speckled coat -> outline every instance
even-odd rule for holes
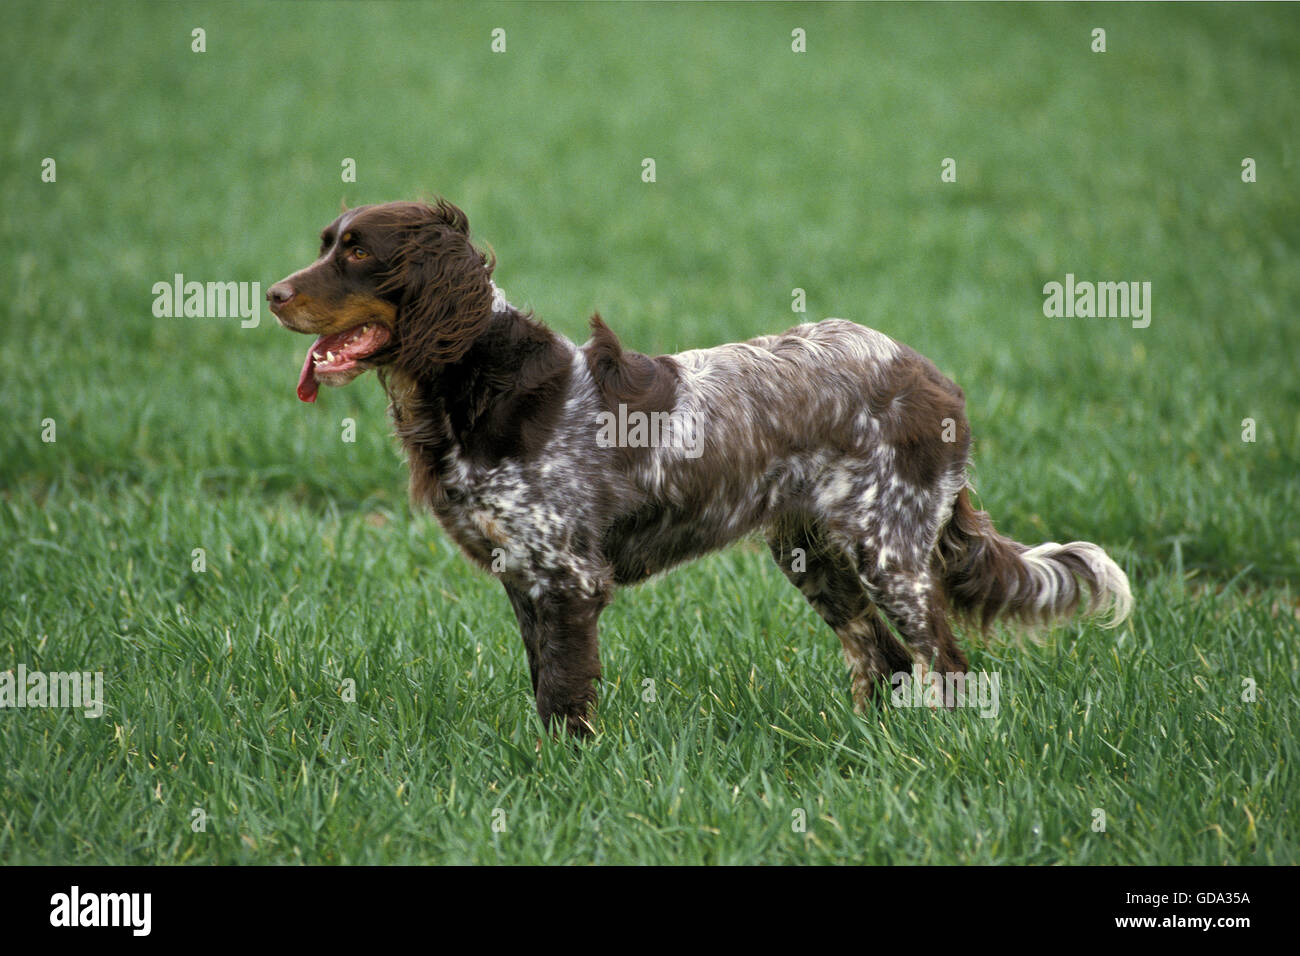
[[[600,671],[596,621],[615,591],[759,530],[779,567],[832,628],[842,644],[858,706],[866,706],[893,672],[920,666],[950,673],[968,667],[949,625],[952,614],[986,625],[998,615],[1037,624],[1084,607],[1123,619],[1132,604],[1126,576],[1101,548],[1086,542],[1027,547],[999,535],[969,501],[967,470],[970,436],[962,391],[917,352],[874,330],[838,318],[801,325],[780,334],[653,358],[626,349],[597,315],[589,342],[578,346],[514,307],[489,278],[495,263],[471,246],[465,214],[441,202],[416,219],[383,265],[381,292],[394,308],[392,348],[373,358],[389,393],[396,432],[408,452],[413,498],[428,505],[467,556],[502,582],[519,623],[540,715],[578,735],[587,734]],[[602,428],[614,420],[659,423],[650,431]]]

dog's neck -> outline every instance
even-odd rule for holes
[[[405,444],[410,460],[413,495],[437,506],[455,486],[458,466],[492,466],[508,458],[526,458],[543,447],[563,406],[572,366],[574,344],[509,304],[499,289],[493,284],[493,313],[488,325],[459,360],[415,370],[394,371],[383,377],[397,434]]]

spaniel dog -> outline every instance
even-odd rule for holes
[[[882,333],[836,318],[745,341],[654,358],[626,349],[596,314],[590,340],[579,347],[510,304],[491,279],[496,260],[472,245],[466,214],[446,201],[365,206],[346,211],[323,231],[318,260],[268,289],[270,307],[282,326],[318,337],[307,351],[296,390],[303,402],[315,402],[319,385],[342,386],[373,367],[388,391],[395,428],[408,456],[413,500],[427,505],[467,556],[501,580],[519,622],[540,717],[578,736],[588,735],[600,669],[596,623],[617,586],[634,584],[760,528],[779,567],[841,640],[859,709],[879,694],[893,672],[920,667],[951,674],[968,668],[948,622],[955,615],[984,627],[999,615],[1034,625],[1083,609],[1122,621],[1133,603],[1125,574],[1099,546],[1085,542],[1028,547],[1000,535],[970,501],[967,474],[970,434],[962,391],[923,356]]]

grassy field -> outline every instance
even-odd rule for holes
[[[1300,25],[1291,6],[692,5],[142,4],[26,2],[6,5],[1,256],[7,277],[0,318],[8,359],[0,383],[0,670],[103,672],[104,716],[57,708],[0,710],[0,863],[1300,863],[1300,623],[1300,375],[1300,174],[1295,107],[1300,94]],[[1071,622],[1034,646],[1001,639],[973,648],[973,667],[1002,675],[999,715],[896,708],[856,717],[837,641],[752,541],[622,594],[602,618],[604,681],[595,739],[582,749],[540,738],[515,620],[497,583],[468,567],[433,521],[406,503],[405,470],[373,375],[306,407],[293,394],[306,339],[234,318],[155,318],[153,283],[186,280],[271,283],[313,258],[318,230],[348,204],[434,194],[455,200],[501,261],[495,277],[515,301],[579,342],[596,308],[631,347],[648,353],[702,347],[835,314],[878,328],[925,353],[967,390],[981,504],[1019,541],[1096,540],[1120,560],[1133,580],[1137,612],[1118,632]],[[1153,284],[1151,323],[1043,316],[1043,287],[1068,275]],[[1090,51],[1092,28],[1106,28],[1107,52]],[[792,313],[792,289],[806,290],[807,314]],[[806,30],[807,53],[791,51],[793,29]]]

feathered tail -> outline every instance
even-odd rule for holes
[[[972,508],[967,488],[960,489],[949,520],[941,532],[936,547],[938,565],[951,609],[986,628],[994,618],[1008,617],[1026,624],[1039,624],[1068,616],[1081,607],[1090,615],[1109,611],[1110,617],[1105,626],[1117,626],[1129,615],[1133,602],[1128,580],[1123,570],[1098,546],[1088,542],[1048,543],[1031,548],[996,533],[988,513]]]

